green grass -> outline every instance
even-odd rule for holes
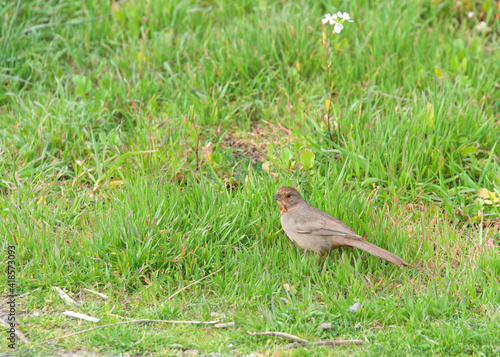
[[[0,5],[0,223],[1,248],[16,244],[16,281],[18,294],[42,288],[16,301],[20,329],[31,342],[8,354],[32,356],[79,350],[101,354],[176,355],[188,350],[225,355],[271,354],[290,345],[280,338],[249,336],[247,332],[282,331],[313,341],[324,339],[362,339],[365,346],[314,347],[283,351],[283,355],[430,356],[470,355],[491,356],[500,351],[500,208],[477,195],[479,189],[500,190],[500,24],[495,1],[378,1],[322,2],[129,0],[117,3],[90,1],[10,1]],[[411,266],[403,270],[355,250],[333,252],[324,265],[292,244],[281,230],[278,206],[270,199],[280,185],[297,186],[307,201],[341,219],[372,242],[404,258]],[[321,16],[342,9],[354,19],[333,43],[333,114],[339,126],[332,142],[322,118],[327,95],[321,38]],[[224,320],[236,324],[227,329],[193,325],[133,324],[108,327],[46,344],[41,342],[97,325],[59,315],[67,310],[90,314],[105,324],[137,319],[213,320],[211,313],[225,314]],[[67,306],[50,287],[63,287],[81,306]],[[301,154],[307,149],[316,155],[311,171],[301,167]],[[8,295],[7,275],[0,275],[0,295]],[[479,21],[485,21],[492,30],[483,34],[475,28]],[[108,301],[84,291],[86,287],[109,295]],[[357,299],[362,307],[356,314],[347,311]],[[176,291],[220,269],[166,301]],[[7,350],[6,334],[1,334],[0,350]],[[325,321],[333,324],[331,329],[317,330]],[[8,255],[3,252],[0,260],[5,266]]]

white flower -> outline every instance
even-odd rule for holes
[[[334,28],[334,32],[338,34],[341,32],[344,27],[342,24],[336,23]]]
[[[343,19],[349,22],[353,22],[354,21],[350,19],[350,15],[348,13],[344,12],[342,16]]]
[[[349,22],[353,22],[354,21],[350,19],[350,17],[349,13],[344,12],[343,14],[340,10],[337,14],[338,18],[344,19],[345,20]]]
[[[467,16],[468,16],[469,19],[472,19],[475,15],[475,13],[473,12],[468,12]]]
[[[332,25],[336,22],[334,21],[337,17],[337,15],[333,14],[334,15],[326,14],[324,19],[321,20],[323,24],[326,24],[328,22]]]
[[[488,27],[488,26],[486,22],[482,21],[477,25],[476,26],[476,30],[479,32],[488,32],[492,30]]]

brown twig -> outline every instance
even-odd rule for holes
[[[184,290],[193,285],[200,282],[205,279],[217,273],[223,269],[223,267],[220,268],[220,269],[198,280],[194,282],[179,290],[166,299],[164,302],[165,303]]]
[[[247,331],[248,334],[254,336],[276,336],[285,338],[291,340],[295,342],[306,344],[309,344],[310,342],[297,336],[282,332],[259,332],[261,333]]]
[[[364,345],[364,342],[360,340],[336,340],[338,341],[332,340],[323,340],[319,341],[306,343],[299,343],[295,345],[289,347],[286,349],[291,349],[306,346],[328,346],[332,347],[346,345]]]
[[[95,327],[79,331],[78,332],[65,335],[55,338],[41,342],[37,343],[37,345],[53,342],[57,341],[57,340],[77,335],[88,332],[94,330],[100,329],[112,326],[124,325],[125,324],[145,322],[158,323],[184,324],[216,324],[221,320],[207,321],[193,321],[171,320],[166,320],[144,319],[138,319],[140,320],[135,320],[115,323],[111,324],[96,326]]]
[[[21,342],[25,343],[29,343],[29,341],[21,331],[20,331],[15,327],[14,329],[15,333]],[[9,327],[13,325],[6,322],[2,319],[0,317],[0,324],[3,326],[8,328]]]
[[[298,344],[288,348],[295,348],[303,346],[331,346],[331,347],[351,344],[358,345],[364,345],[364,342],[360,340],[340,340],[334,341],[330,340],[322,340],[314,342],[310,342],[297,336],[282,332],[262,332],[258,333],[247,331],[248,334],[254,336],[276,336],[285,338],[298,343]]]
[[[85,288],[83,290],[87,291],[88,292],[92,293],[101,297],[104,299],[108,299],[108,296],[99,292],[89,289]]]

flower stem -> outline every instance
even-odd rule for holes
[[[324,52],[325,64],[327,68],[327,83],[329,90],[329,94],[328,96],[329,100],[329,104],[327,108],[327,119],[328,133],[331,141],[333,141],[333,134],[330,121],[333,92],[333,80],[330,84],[330,65],[327,61],[326,52],[327,48],[329,50],[330,48],[334,32],[333,30],[329,38],[328,45],[327,47],[324,43]]]

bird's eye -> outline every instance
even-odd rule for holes
[[[291,196],[291,194],[289,194],[288,193],[287,198],[290,198]]]

